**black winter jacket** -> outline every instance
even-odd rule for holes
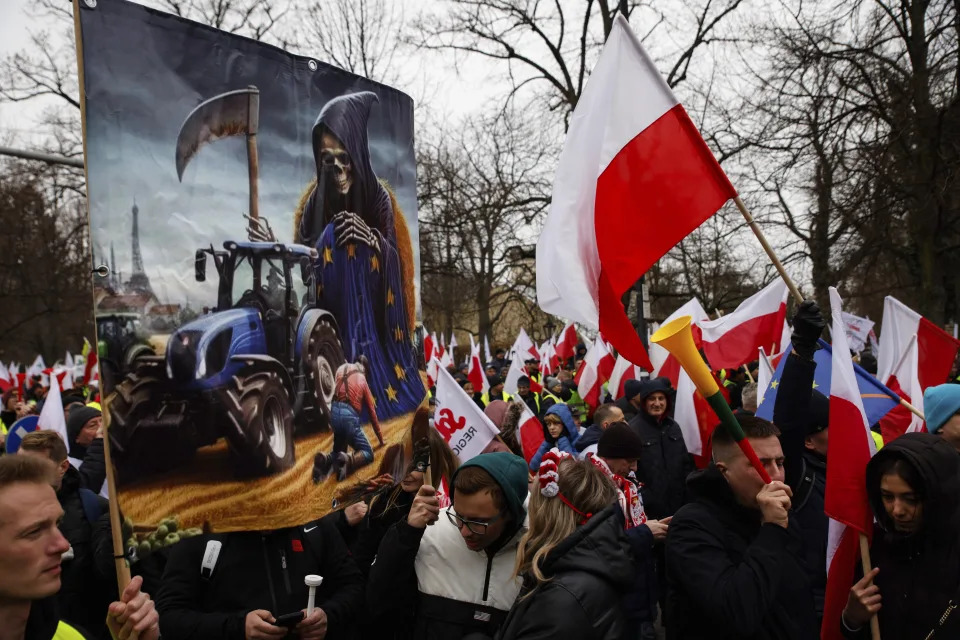
[[[99,496],[90,496],[98,503],[100,514],[92,523],[84,509],[80,494],[81,476],[72,466],[67,469],[57,496],[64,513],[59,525],[60,530],[71,546],[73,558],[62,561],[61,588],[57,595],[60,616],[63,620],[82,627],[97,637],[110,638],[104,622],[107,607],[117,596],[107,501]]]
[[[643,450],[638,461],[637,479],[642,485],[641,492],[645,511],[648,517],[659,520],[673,515],[684,502],[686,478],[695,468],[692,458],[687,450],[679,425],[665,414],[658,420],[641,409],[628,423],[640,437],[643,443]],[[657,378],[642,384],[641,395],[643,400],[656,391],[665,393],[670,389]]]
[[[96,493],[100,492],[106,478],[106,466],[103,447],[105,441],[101,438],[95,438],[87,448],[85,448],[82,460],[83,463],[78,470],[81,480],[81,486],[90,490]]]
[[[902,640],[924,639],[935,628],[951,599],[955,605],[960,599],[960,477],[960,458],[955,449],[939,437],[925,433],[910,433],[897,438],[876,453],[867,466],[867,492],[877,521],[870,552],[873,566],[880,569],[875,581],[882,597],[882,607],[879,614],[881,637]],[[880,464],[892,457],[903,459],[915,469],[924,486],[914,488],[923,498],[923,523],[919,531],[911,535],[897,533],[883,506],[880,496]],[[954,610],[932,640],[960,639],[960,611]],[[869,624],[858,633],[845,633],[849,638],[870,638]]]
[[[532,576],[526,576],[522,590],[497,636],[497,640],[541,640],[567,638],[606,640],[626,637],[626,621],[621,603],[622,593],[631,586],[635,574],[630,545],[624,533],[623,515],[619,505],[614,504],[595,515],[547,554],[541,563],[541,571],[552,580],[538,587]]]
[[[333,522],[325,518],[297,527],[267,533],[245,532],[199,536],[183,540],[172,547],[156,602],[160,617],[161,634],[165,640],[243,640],[245,617],[250,611],[261,609],[269,611],[276,617],[305,609],[309,596],[303,578],[309,574],[322,575],[324,580],[316,595],[316,605],[324,610],[329,622],[327,639],[351,638],[362,604],[362,576]],[[212,540],[221,541],[222,547],[212,574],[207,578],[201,577],[201,567],[207,543]]]
[[[826,480],[826,459],[818,453],[806,449],[804,442],[813,419],[809,411],[816,363],[812,361],[803,359],[795,353],[790,353],[780,381],[772,420],[781,431],[780,441],[785,459],[785,480],[794,492],[792,503],[793,517],[797,520],[804,543],[806,564],[818,615],[822,617],[826,582],[826,557],[829,520],[824,511]]]
[[[593,424],[589,426],[580,436],[577,440],[574,446],[578,453],[582,453],[589,446],[597,444],[603,433],[603,429],[598,425]]]
[[[816,640],[820,635],[806,570],[803,565],[803,547],[798,528],[793,516],[787,529],[774,524],[761,524],[759,511],[744,508],[737,503],[730,487],[718,469],[712,466],[691,475],[687,483],[693,500],[678,511],[671,522],[666,543],[666,566],[668,583],[667,612],[668,640]]]

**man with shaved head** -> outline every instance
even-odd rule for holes
[[[679,509],[673,517],[666,540],[668,638],[689,640],[766,639],[814,640],[820,636],[810,584],[803,563],[803,540],[790,511],[792,491],[784,482],[783,459],[778,430],[773,424],[757,417],[740,417],[741,427],[773,482],[766,485],[723,425],[717,427],[712,435],[713,461],[709,467],[688,476],[687,489],[693,500]]]

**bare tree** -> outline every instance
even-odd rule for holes
[[[538,143],[536,131],[516,113],[508,113],[471,122],[458,133],[452,133],[435,144],[424,144],[421,148],[418,180],[421,205],[420,223],[423,236],[429,239],[422,256],[425,290],[435,276],[441,276],[473,294],[468,313],[477,316],[480,336],[490,336],[492,327],[501,319],[509,301],[532,307],[535,303],[535,288],[532,270],[521,249],[524,230],[539,221],[545,210],[548,175],[544,174],[543,161],[550,156],[549,144]],[[425,301],[425,312],[431,305],[447,303],[447,298]],[[453,311],[443,310],[447,318],[453,317]]]

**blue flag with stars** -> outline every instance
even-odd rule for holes
[[[873,425],[899,404],[899,396],[854,362],[854,370],[869,425]],[[821,348],[816,352],[814,358],[816,364],[813,387],[829,398],[832,375],[832,350],[830,345],[821,339],[819,343]],[[757,417],[772,421],[780,381],[788,358],[785,354],[781,359],[759,406],[756,412]],[[785,352],[789,354],[792,347],[792,343]]]

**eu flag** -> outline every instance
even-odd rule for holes
[[[876,423],[895,407],[899,405],[900,400],[899,396],[854,362],[854,368],[868,423],[872,425]],[[822,339],[818,342],[821,348],[816,352],[814,358],[816,365],[813,388],[829,397],[832,374],[832,347]],[[756,412],[757,417],[772,421],[774,409],[780,381],[787,361],[787,354],[781,359],[759,406]],[[792,347],[792,343],[785,353],[789,354]]]

